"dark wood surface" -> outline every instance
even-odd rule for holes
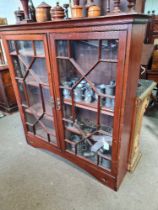
[[[9,72],[8,66],[0,66],[0,109],[5,111],[10,112],[17,110],[17,105],[14,92],[12,84],[11,79]]]
[[[66,20],[54,22],[40,23],[31,23],[18,26],[19,25],[6,26],[0,27],[0,36],[2,37],[6,51],[8,63],[9,63],[12,80],[23,124],[27,142],[33,146],[49,150],[75,163],[96,177],[99,181],[117,191],[127,171],[128,156],[130,136],[130,133],[132,125],[132,117],[134,110],[137,86],[139,75],[139,71],[141,58],[141,54],[147,21],[148,17],[144,15],[132,14],[116,14],[103,17],[93,18],[89,19],[87,18],[75,20]],[[117,39],[119,44],[118,51],[117,72],[116,79],[117,83],[116,88],[115,109],[112,117],[110,113],[109,118],[114,117],[112,151],[111,161],[112,165],[111,170],[107,170],[94,164],[86,159],[73,154],[65,150],[64,132],[65,130],[63,122],[63,113],[61,107],[62,101],[62,97],[60,93],[59,76],[59,71],[57,63],[56,47],[55,45],[56,41],[61,39],[68,40],[89,40],[96,39],[100,40],[105,39]],[[17,85],[14,66],[11,57],[16,55],[17,52],[9,53],[8,42],[11,40],[35,40],[33,41],[43,40],[45,51],[45,56],[49,81],[50,94],[54,101],[54,105],[52,107],[54,124],[57,142],[55,143],[38,136],[29,131],[27,122],[26,124],[25,107],[22,103],[22,96],[21,96]],[[86,105],[90,111],[94,111],[94,107]],[[76,104],[84,109],[85,105],[83,104]],[[31,107],[29,107],[30,113],[33,113]],[[80,70],[79,66],[75,67]],[[99,107],[97,111],[101,111]],[[36,108],[36,116],[38,114]],[[70,49],[68,54],[71,54]]]

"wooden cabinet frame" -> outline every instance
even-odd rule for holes
[[[134,110],[137,86],[138,81],[141,55],[147,20],[147,16],[138,14],[124,14],[122,15],[111,15],[103,17],[89,19],[58,21],[43,23],[32,23],[24,25],[6,26],[0,27],[0,34],[3,40],[6,51],[8,63],[10,67],[10,71],[23,123],[26,137],[28,143],[33,146],[49,150],[69,160],[78,165],[96,177],[99,181],[113,189],[117,190],[121,183],[127,171],[128,156],[130,141],[130,133],[132,125],[132,117]],[[116,85],[116,102],[114,113],[108,110],[103,110],[107,114],[114,115],[114,123],[112,149],[112,165],[111,170],[106,170],[91,162],[70,153],[65,150],[64,135],[64,128],[62,118],[63,113],[61,108],[62,104],[62,98],[59,89],[59,77],[56,56],[56,40],[63,40],[72,41],[79,40],[92,40],[95,39],[99,40],[106,39],[118,39],[118,51]],[[45,141],[40,137],[27,132],[26,119],[21,103],[20,96],[16,82],[16,77],[7,42],[11,40],[26,40],[37,41],[42,40],[44,44],[46,61],[47,65],[50,92],[51,92],[53,107],[54,124],[56,132],[57,143],[56,145]],[[72,60],[69,52],[68,59]],[[82,74],[82,78],[87,76]],[[96,110],[100,110],[99,105]],[[89,108],[94,110],[94,107]],[[90,72],[93,69],[89,69]],[[98,62],[100,57],[99,55]]]

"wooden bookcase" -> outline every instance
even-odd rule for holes
[[[139,75],[140,63],[142,48],[148,16],[135,14],[119,14],[89,19],[88,18],[42,23],[33,23],[0,27],[0,31],[5,47],[11,75],[17,99],[27,141],[30,145],[51,151],[71,161],[86,170],[104,184],[115,190],[119,187],[127,171],[129,146],[130,144],[130,135],[132,124],[132,116],[134,111],[137,87]]]

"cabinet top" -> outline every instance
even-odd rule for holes
[[[38,30],[51,29],[55,29],[60,28],[64,29],[65,28],[84,27],[93,26],[106,25],[135,24],[144,24],[148,22],[149,16],[147,15],[135,13],[120,13],[116,14],[111,14],[94,18],[88,18],[72,19],[56,21],[51,21],[40,23],[35,22],[31,22],[26,24],[22,24],[16,25],[17,24],[11,25],[6,25],[0,26],[0,32],[5,31],[10,31],[19,30],[17,31],[24,30],[35,30],[40,29]]]

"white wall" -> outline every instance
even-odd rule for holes
[[[19,5],[22,9],[20,0],[0,0],[0,17],[7,17],[8,23],[10,24],[14,24],[15,22],[15,18],[14,11],[18,10]],[[56,4],[56,0],[45,0],[45,2],[52,6],[55,6]],[[33,0],[34,5],[35,7],[39,5],[43,0]],[[68,0],[59,0],[59,3],[62,5],[69,2]]]

